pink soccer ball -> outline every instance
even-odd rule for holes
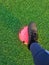
[[[19,38],[21,42],[24,42],[24,44],[28,44],[28,26],[24,26],[23,29],[22,28],[19,32]]]

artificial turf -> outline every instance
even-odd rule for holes
[[[20,42],[18,38],[18,33],[19,29],[25,25],[28,25],[31,21],[36,22],[38,28],[39,40],[40,45],[44,48],[48,50],[49,50],[49,0],[0,0],[0,65],[34,65],[33,59],[31,53],[27,48],[27,47]]]

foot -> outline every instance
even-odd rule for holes
[[[29,40],[28,47],[30,50],[30,45],[35,42],[37,42],[38,38],[38,36],[37,27],[35,23],[31,22],[28,26],[28,30]]]

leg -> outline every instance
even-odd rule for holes
[[[36,43],[32,43],[30,46],[30,50],[32,54],[34,61],[35,65],[49,65],[49,53],[46,49],[45,51],[36,41]]]

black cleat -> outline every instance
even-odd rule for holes
[[[30,49],[30,45],[35,42],[37,42],[38,38],[38,34],[36,24],[33,22],[31,22],[28,26],[28,28],[29,40],[28,48]]]

